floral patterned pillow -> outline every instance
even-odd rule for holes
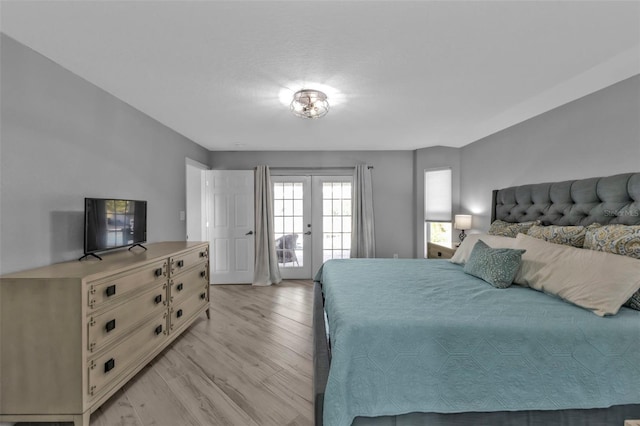
[[[585,236],[584,248],[628,256],[635,258],[640,259],[640,225],[635,226],[617,225],[606,225],[593,229],[588,229]]]
[[[586,228],[583,226],[560,226],[554,225],[544,226],[534,225],[527,231],[527,235],[553,243],[558,244],[567,245],[579,248],[583,248],[586,232]]]
[[[550,242],[557,244],[567,245],[579,248],[583,248],[587,231],[603,226],[597,223],[594,223],[587,226],[566,226],[554,225],[544,226],[534,225],[528,230],[527,235]]]
[[[518,223],[511,223],[500,220],[495,220],[490,226],[488,233],[490,235],[494,235],[515,238],[519,232],[520,233],[526,234],[527,232],[532,226],[541,224],[540,220]]]
[[[477,241],[472,250],[470,256],[463,269],[465,273],[475,276],[487,282],[497,288],[506,288],[511,285],[517,273],[520,266],[522,255],[526,250],[503,248],[492,248],[481,240]]]
[[[605,225],[601,227],[593,229],[588,229],[585,236],[584,248],[594,250],[613,253],[640,259],[640,225],[635,226],[617,225]],[[640,311],[640,289],[623,305]]]

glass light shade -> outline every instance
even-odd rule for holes
[[[472,223],[472,215],[455,215],[454,224],[454,228],[460,230],[467,230],[471,229]]]
[[[296,116],[304,118],[319,118],[327,114],[329,110],[329,104],[327,100],[327,96],[322,92],[315,90],[303,89],[294,94],[290,107],[291,110]]]

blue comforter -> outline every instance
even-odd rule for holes
[[[355,416],[397,415],[412,412],[441,412],[540,410],[607,407],[612,405],[640,403],[640,312],[623,307],[616,316],[603,318],[559,299],[531,289],[515,286],[505,289],[497,289],[479,279],[464,273],[461,267],[444,260],[349,259],[327,261],[316,277],[322,284],[332,344],[332,361],[324,401],[324,426],[350,425]]]

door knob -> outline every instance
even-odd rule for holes
[[[307,235],[311,235],[311,231],[308,231],[303,234]]]
[[[253,231],[250,231],[245,234],[246,235],[253,235]]]

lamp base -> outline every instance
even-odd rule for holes
[[[459,238],[460,242],[464,242],[463,241],[466,237],[467,235],[463,229],[459,235]]]

